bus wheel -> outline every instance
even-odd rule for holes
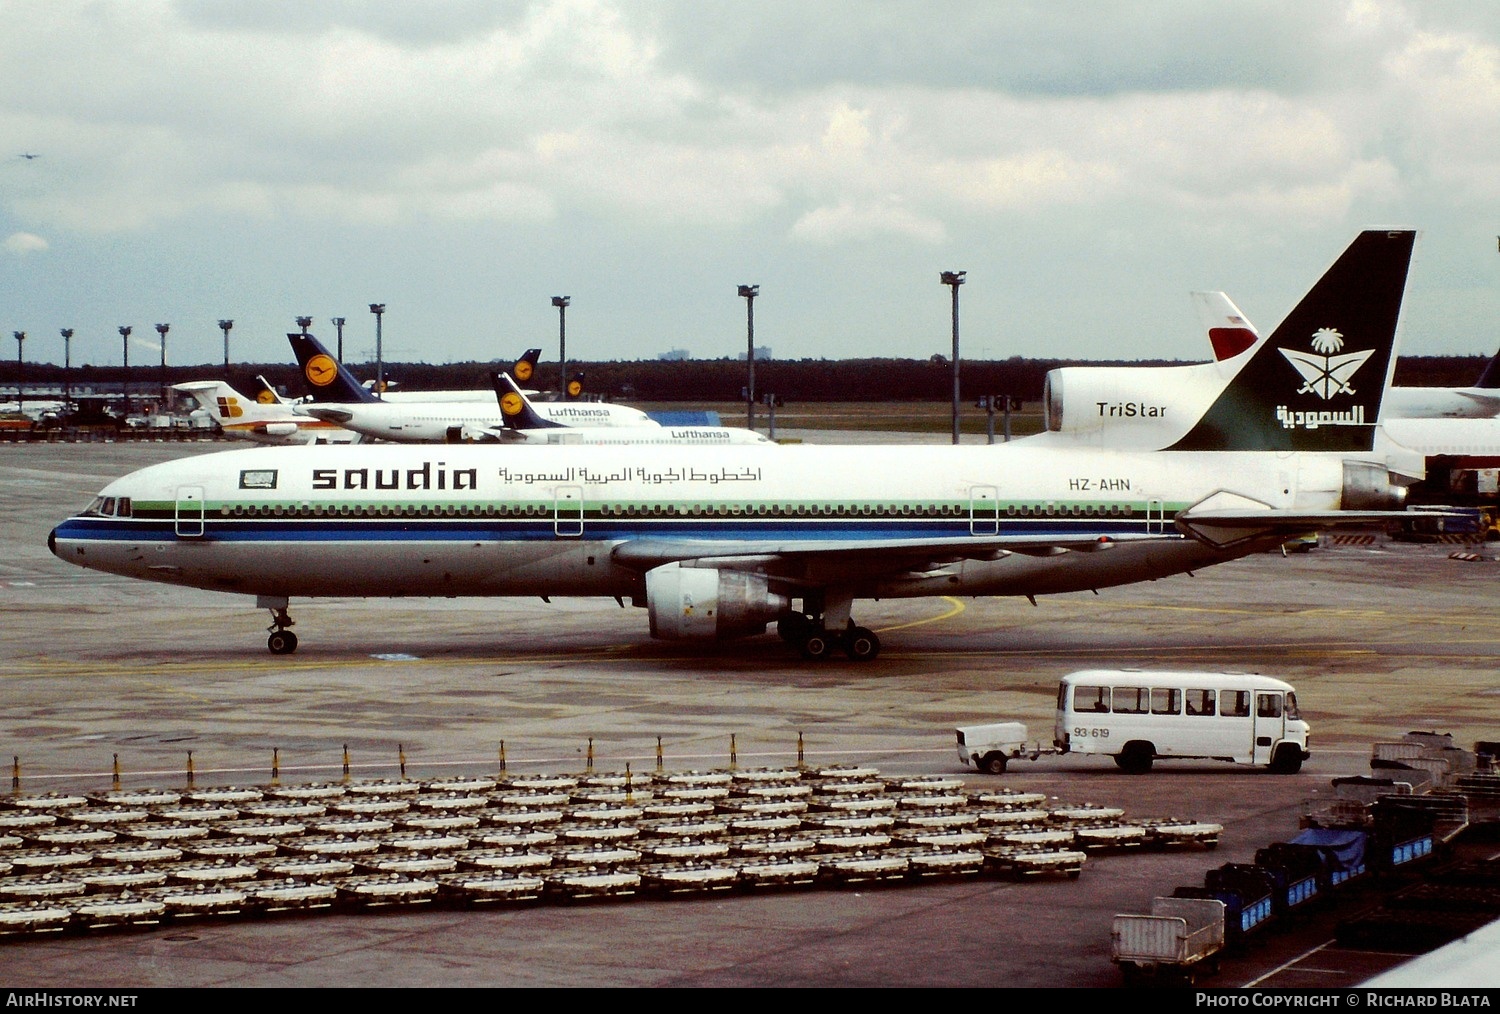
[[[987,774],[994,775],[1003,774],[1006,769],[1007,759],[1005,755],[993,750],[982,758],[979,765],[980,770]]]
[[[1269,767],[1273,773],[1282,774],[1295,774],[1299,772],[1302,765],[1302,758],[1300,749],[1290,744],[1283,744],[1276,749]]]
[[[1139,741],[1132,741],[1124,746],[1120,754],[1115,756],[1116,765],[1128,773],[1135,774],[1142,774],[1150,771],[1153,765],[1154,751],[1152,744]]]

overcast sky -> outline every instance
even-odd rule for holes
[[[133,326],[132,363],[157,361],[155,323],[169,323],[168,359],[174,366],[222,360],[221,318],[231,318],[235,361],[290,362],[285,334],[303,314],[332,345],[332,316],[346,316],[346,359],[374,355],[373,302],[384,303],[384,356],[391,361],[511,360],[529,345],[558,356],[557,295],[566,295],[569,359],[646,359],[678,347],[701,359],[744,354],[747,316],[737,285],[756,284],[755,339],[780,358],[925,357],[951,350],[950,296],[940,272],[967,271],[960,297],[964,357],[1205,358],[1208,350],[1187,294],[1223,288],[1261,329],[1270,330],[1363,227],[1398,225],[1422,230],[1406,296],[1402,354],[1492,354],[1500,339],[1500,6],[1439,0],[884,3],[861,0],[581,0],[490,2],[483,0],[2,0],[0,21],[0,334],[26,331],[25,360],[62,362],[61,327],[74,327],[72,362],[119,363],[119,325]]]

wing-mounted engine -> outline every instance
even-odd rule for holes
[[[784,596],[770,591],[766,577],[760,574],[710,568],[684,567],[676,562],[649,570],[645,576],[651,636],[662,639],[730,639],[763,633],[767,624],[789,610],[791,602]]]

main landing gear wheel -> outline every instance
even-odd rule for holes
[[[816,661],[827,658],[833,649],[833,639],[825,632],[813,631],[802,638],[800,645],[800,651],[805,660]]]
[[[871,630],[861,627],[852,627],[844,637],[844,651],[852,661],[863,662],[873,660],[879,653],[881,645],[878,636]]]

